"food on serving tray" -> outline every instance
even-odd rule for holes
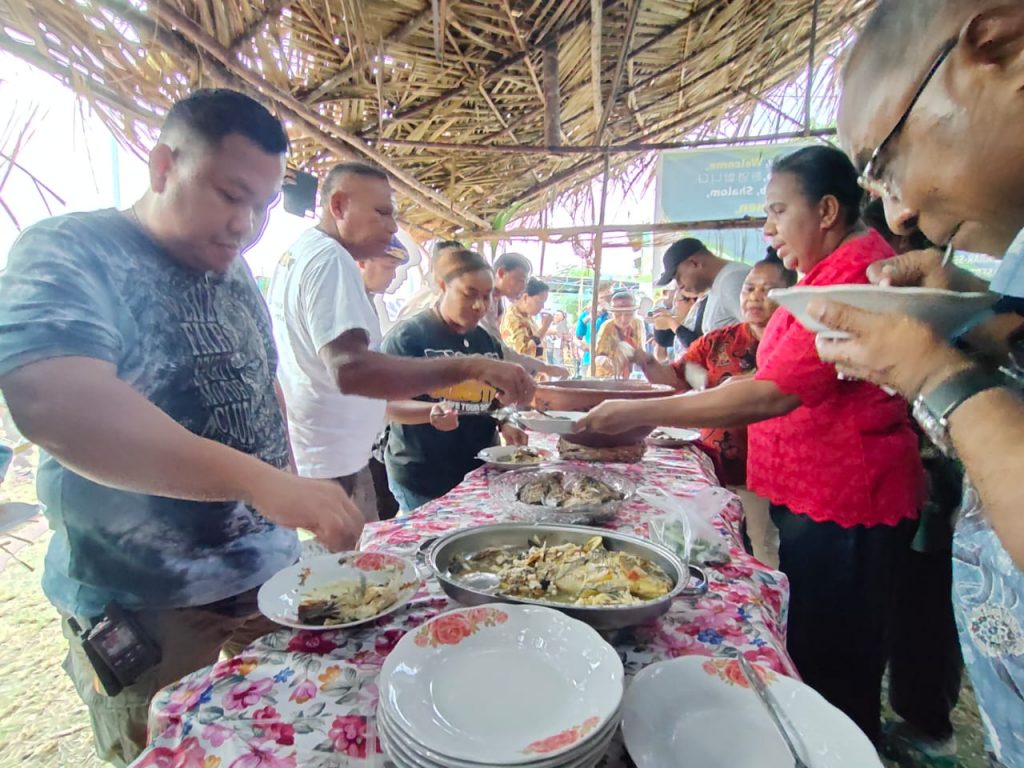
[[[653,441],[664,442],[683,442],[683,438],[660,429],[656,429],[649,434],[649,439]]]
[[[399,596],[399,589],[394,583],[382,584],[362,583],[358,580],[347,580],[305,590],[298,608],[298,618],[300,622],[313,625],[331,626],[360,621],[374,617],[395,603]]]
[[[456,555],[448,571],[456,578],[473,573],[489,573],[499,578],[498,592],[507,596],[548,601],[579,606],[603,606],[632,605],[659,598],[671,592],[673,583],[664,570],[648,560],[623,552],[613,552],[604,547],[601,537],[595,536],[582,545],[567,543],[550,546],[542,540],[532,537],[527,548],[491,547],[466,556]]]
[[[540,474],[524,483],[518,490],[516,496],[519,501],[529,505],[560,508],[620,501],[625,498],[622,493],[601,480],[585,475],[569,475],[558,471]]]
[[[543,461],[544,456],[540,450],[532,447],[517,447],[513,452],[500,461],[510,464],[534,464]]]
[[[560,438],[557,444],[559,456],[564,459],[587,462],[602,463],[636,463],[642,460],[645,454],[646,448],[642,441],[632,445],[612,447],[592,447],[575,444]]]

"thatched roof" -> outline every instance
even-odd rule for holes
[[[139,147],[149,143],[147,133],[173,100],[199,85],[228,85],[256,93],[288,122],[294,141],[292,163],[314,172],[344,156],[375,160],[393,173],[404,220],[434,232],[487,229],[493,216],[517,203],[521,212],[539,211],[556,194],[579,187],[601,171],[603,159],[596,147],[613,146],[612,170],[626,166],[651,144],[670,141],[753,108],[758,95],[806,70],[810,49],[822,51],[861,21],[873,0],[83,0],[0,0],[0,46],[58,76],[91,99],[119,135]]]

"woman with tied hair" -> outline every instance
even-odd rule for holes
[[[771,501],[770,514],[780,533],[780,569],[789,576],[791,591],[787,647],[805,681],[851,717],[874,742],[879,739],[881,682],[887,656],[886,642],[897,562],[909,544],[923,498],[924,477],[905,402],[866,382],[839,379],[834,366],[819,359],[813,335],[782,307],[770,319],[757,350],[755,375],[698,393],[641,401],[606,401],[581,420],[579,428],[618,433],[639,425],[709,428],[748,425],[747,485],[751,491]],[[893,256],[892,248],[860,219],[861,192],[855,168],[841,151],[825,146],[804,148],[775,161],[767,188],[765,234],[787,267],[803,273],[802,286],[865,283],[868,264]]]
[[[502,424],[486,413],[498,392],[484,381],[469,381],[410,400],[389,403],[388,413],[391,423],[385,456],[389,485],[403,515],[452,490],[470,472],[482,464],[475,456],[484,448],[499,444],[499,434],[510,444],[526,444],[526,434],[508,424]],[[502,344],[479,325],[492,300],[494,274],[490,265],[478,254],[465,250],[449,250],[440,255],[434,267],[440,297],[434,306],[398,323],[384,340],[381,350],[388,354],[409,357],[458,357],[479,356],[502,359]]]

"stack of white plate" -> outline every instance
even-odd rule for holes
[[[557,611],[542,607],[495,604],[446,612],[405,635],[385,661],[379,680],[378,732],[383,747],[397,768],[470,768],[502,766],[529,768],[592,768],[604,757],[618,724],[623,693],[623,666],[617,653],[594,629]]]

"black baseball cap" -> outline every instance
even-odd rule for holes
[[[664,286],[671,282],[675,279],[677,267],[695,254],[707,251],[707,248],[703,242],[695,238],[684,238],[673,243],[665,252],[663,256],[663,272],[656,282],[656,286]]]

